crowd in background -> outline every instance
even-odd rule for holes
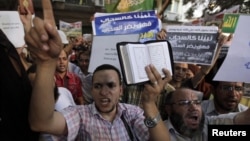
[[[203,141],[207,140],[206,136],[202,133],[208,133],[207,128],[207,124],[236,124],[238,123],[249,124],[249,113],[248,106],[241,104],[241,99],[244,94],[244,82],[234,82],[214,81],[213,78],[226,57],[218,58],[222,45],[232,40],[220,33],[219,40],[219,48],[216,53],[214,61],[211,65],[207,66],[183,63],[174,63],[173,70],[173,75],[170,77],[167,70],[165,73],[167,80],[162,79],[158,77],[158,73],[153,66],[149,66],[146,70],[150,79],[157,82],[156,84],[142,84],[127,86],[122,83],[119,71],[113,66],[104,64],[100,66],[92,73],[88,71],[91,53],[93,39],[84,38],[84,34],[73,39],[68,39],[65,34],[60,31],[50,27],[44,22],[37,20],[34,27],[26,23],[32,19],[30,15],[20,15],[22,21],[27,31],[25,40],[28,44],[18,48],[14,47],[2,31],[0,33],[0,64],[1,66],[0,73],[3,76],[0,82],[1,104],[6,107],[1,107],[0,124],[0,138],[7,139],[7,138],[18,139],[18,137],[10,137],[9,133],[21,133],[20,139],[35,141],[39,139],[46,141],[64,139],[92,140],[90,139],[109,140],[112,138],[118,140],[137,138],[144,140],[152,138],[158,141],[167,140],[166,136],[173,140],[188,140]],[[145,115],[150,116],[154,119],[157,114],[157,125],[151,127],[145,126],[143,120],[147,117]],[[51,35],[41,41],[37,37],[41,34],[34,29],[38,27],[42,29],[51,28],[51,31],[47,30],[46,33]],[[163,30],[158,33],[158,40],[165,39],[167,33]],[[51,52],[39,48],[41,43],[46,43]],[[112,112],[115,108],[114,116],[110,119],[107,113]],[[129,129],[119,127],[125,126],[128,121]],[[114,106],[109,109],[105,109],[108,104]],[[7,106],[9,101],[15,102]],[[113,131],[109,133],[104,134],[105,131]],[[125,116],[125,123],[121,117]],[[58,47],[62,44],[62,50]],[[168,130],[164,133],[166,126]],[[54,97],[49,97],[51,93]],[[15,124],[19,124],[13,129]],[[95,128],[97,131],[90,130]],[[132,135],[129,131],[133,130]],[[56,135],[63,135],[59,137]]]

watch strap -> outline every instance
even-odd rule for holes
[[[156,126],[161,119],[161,116],[159,112],[156,117],[152,118],[150,117],[146,117],[144,121],[145,125],[149,128],[152,128]]]

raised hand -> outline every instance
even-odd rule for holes
[[[163,28],[157,33],[157,40],[166,40],[167,35],[167,31]]]
[[[36,61],[37,63],[42,62],[46,62],[57,59],[63,47],[60,37],[57,30],[54,18],[53,11],[50,0],[42,0],[43,11],[44,19],[38,18],[40,17],[35,17],[33,20],[33,26],[29,28],[26,29],[30,29],[25,32],[25,40],[32,55],[36,57]]]
[[[82,35],[80,35],[76,37],[74,45],[77,46],[78,46],[82,45],[84,41]]]
[[[157,98],[161,92],[164,88],[167,83],[172,79],[172,77],[170,73],[167,69],[163,69],[164,75],[165,73],[165,77],[166,78],[162,79],[160,74],[157,70],[153,65],[150,65],[146,67],[146,71],[150,81],[148,84],[145,84],[145,88],[143,94],[143,101],[144,103],[148,103],[155,102]]]
[[[27,12],[27,14],[21,14],[20,9],[20,7],[18,7],[19,16],[23,24],[25,33],[30,31],[30,30],[32,26],[32,15],[30,10],[25,7],[24,7]]]

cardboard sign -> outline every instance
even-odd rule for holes
[[[234,33],[236,28],[239,17],[239,14],[225,14],[223,20],[222,28],[222,32],[229,33]]]
[[[250,34],[249,22],[250,16],[248,15],[240,15],[238,19],[238,21],[234,34],[231,45],[229,48],[227,55],[223,63],[218,71],[215,76],[214,80],[220,81],[237,82],[241,82],[250,83],[250,72],[250,54],[249,56],[250,48]]]
[[[17,11],[0,11],[0,30],[1,28],[11,42],[16,48],[21,47],[24,45],[25,45],[24,36],[24,30],[23,25],[20,19],[19,14]]]
[[[174,58],[174,62],[181,62],[197,64],[209,65],[212,63],[215,53],[217,46],[218,31],[218,27],[216,26],[168,26],[166,27],[167,33],[167,39],[171,44]]]

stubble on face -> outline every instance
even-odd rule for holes
[[[188,127],[185,123],[183,118],[184,118],[183,116],[178,113],[174,111],[172,111],[171,115],[169,117],[172,124],[177,131],[181,134],[191,138],[192,137],[196,135],[197,134],[201,134],[201,131],[202,133],[204,127],[205,117],[204,113],[202,113],[201,119],[198,128],[194,128]]]
[[[68,65],[68,58],[66,53],[64,53],[66,52],[62,50],[59,56],[57,61],[56,72],[61,73],[63,73],[67,71]]]
[[[99,112],[105,114],[116,113],[116,108],[119,101],[119,99],[121,91],[120,92],[121,87],[118,79],[117,78],[116,79],[117,75],[115,71],[108,70],[110,71],[105,70],[107,71],[101,71],[96,73],[94,77],[92,93],[94,98],[96,107]]]
[[[231,91],[223,90],[222,86],[243,87],[243,83],[239,82],[219,82],[219,84],[215,90],[214,95],[214,102],[216,109],[218,113],[223,114],[230,112],[236,112],[238,107],[238,105],[240,102],[241,96],[242,98],[243,92],[241,91],[234,91],[236,90]]]
[[[116,108],[116,105],[112,105],[110,109],[105,110],[101,108],[98,107],[100,106],[96,106],[97,110],[101,113],[107,113],[105,114],[112,113],[112,110],[113,112]]]

